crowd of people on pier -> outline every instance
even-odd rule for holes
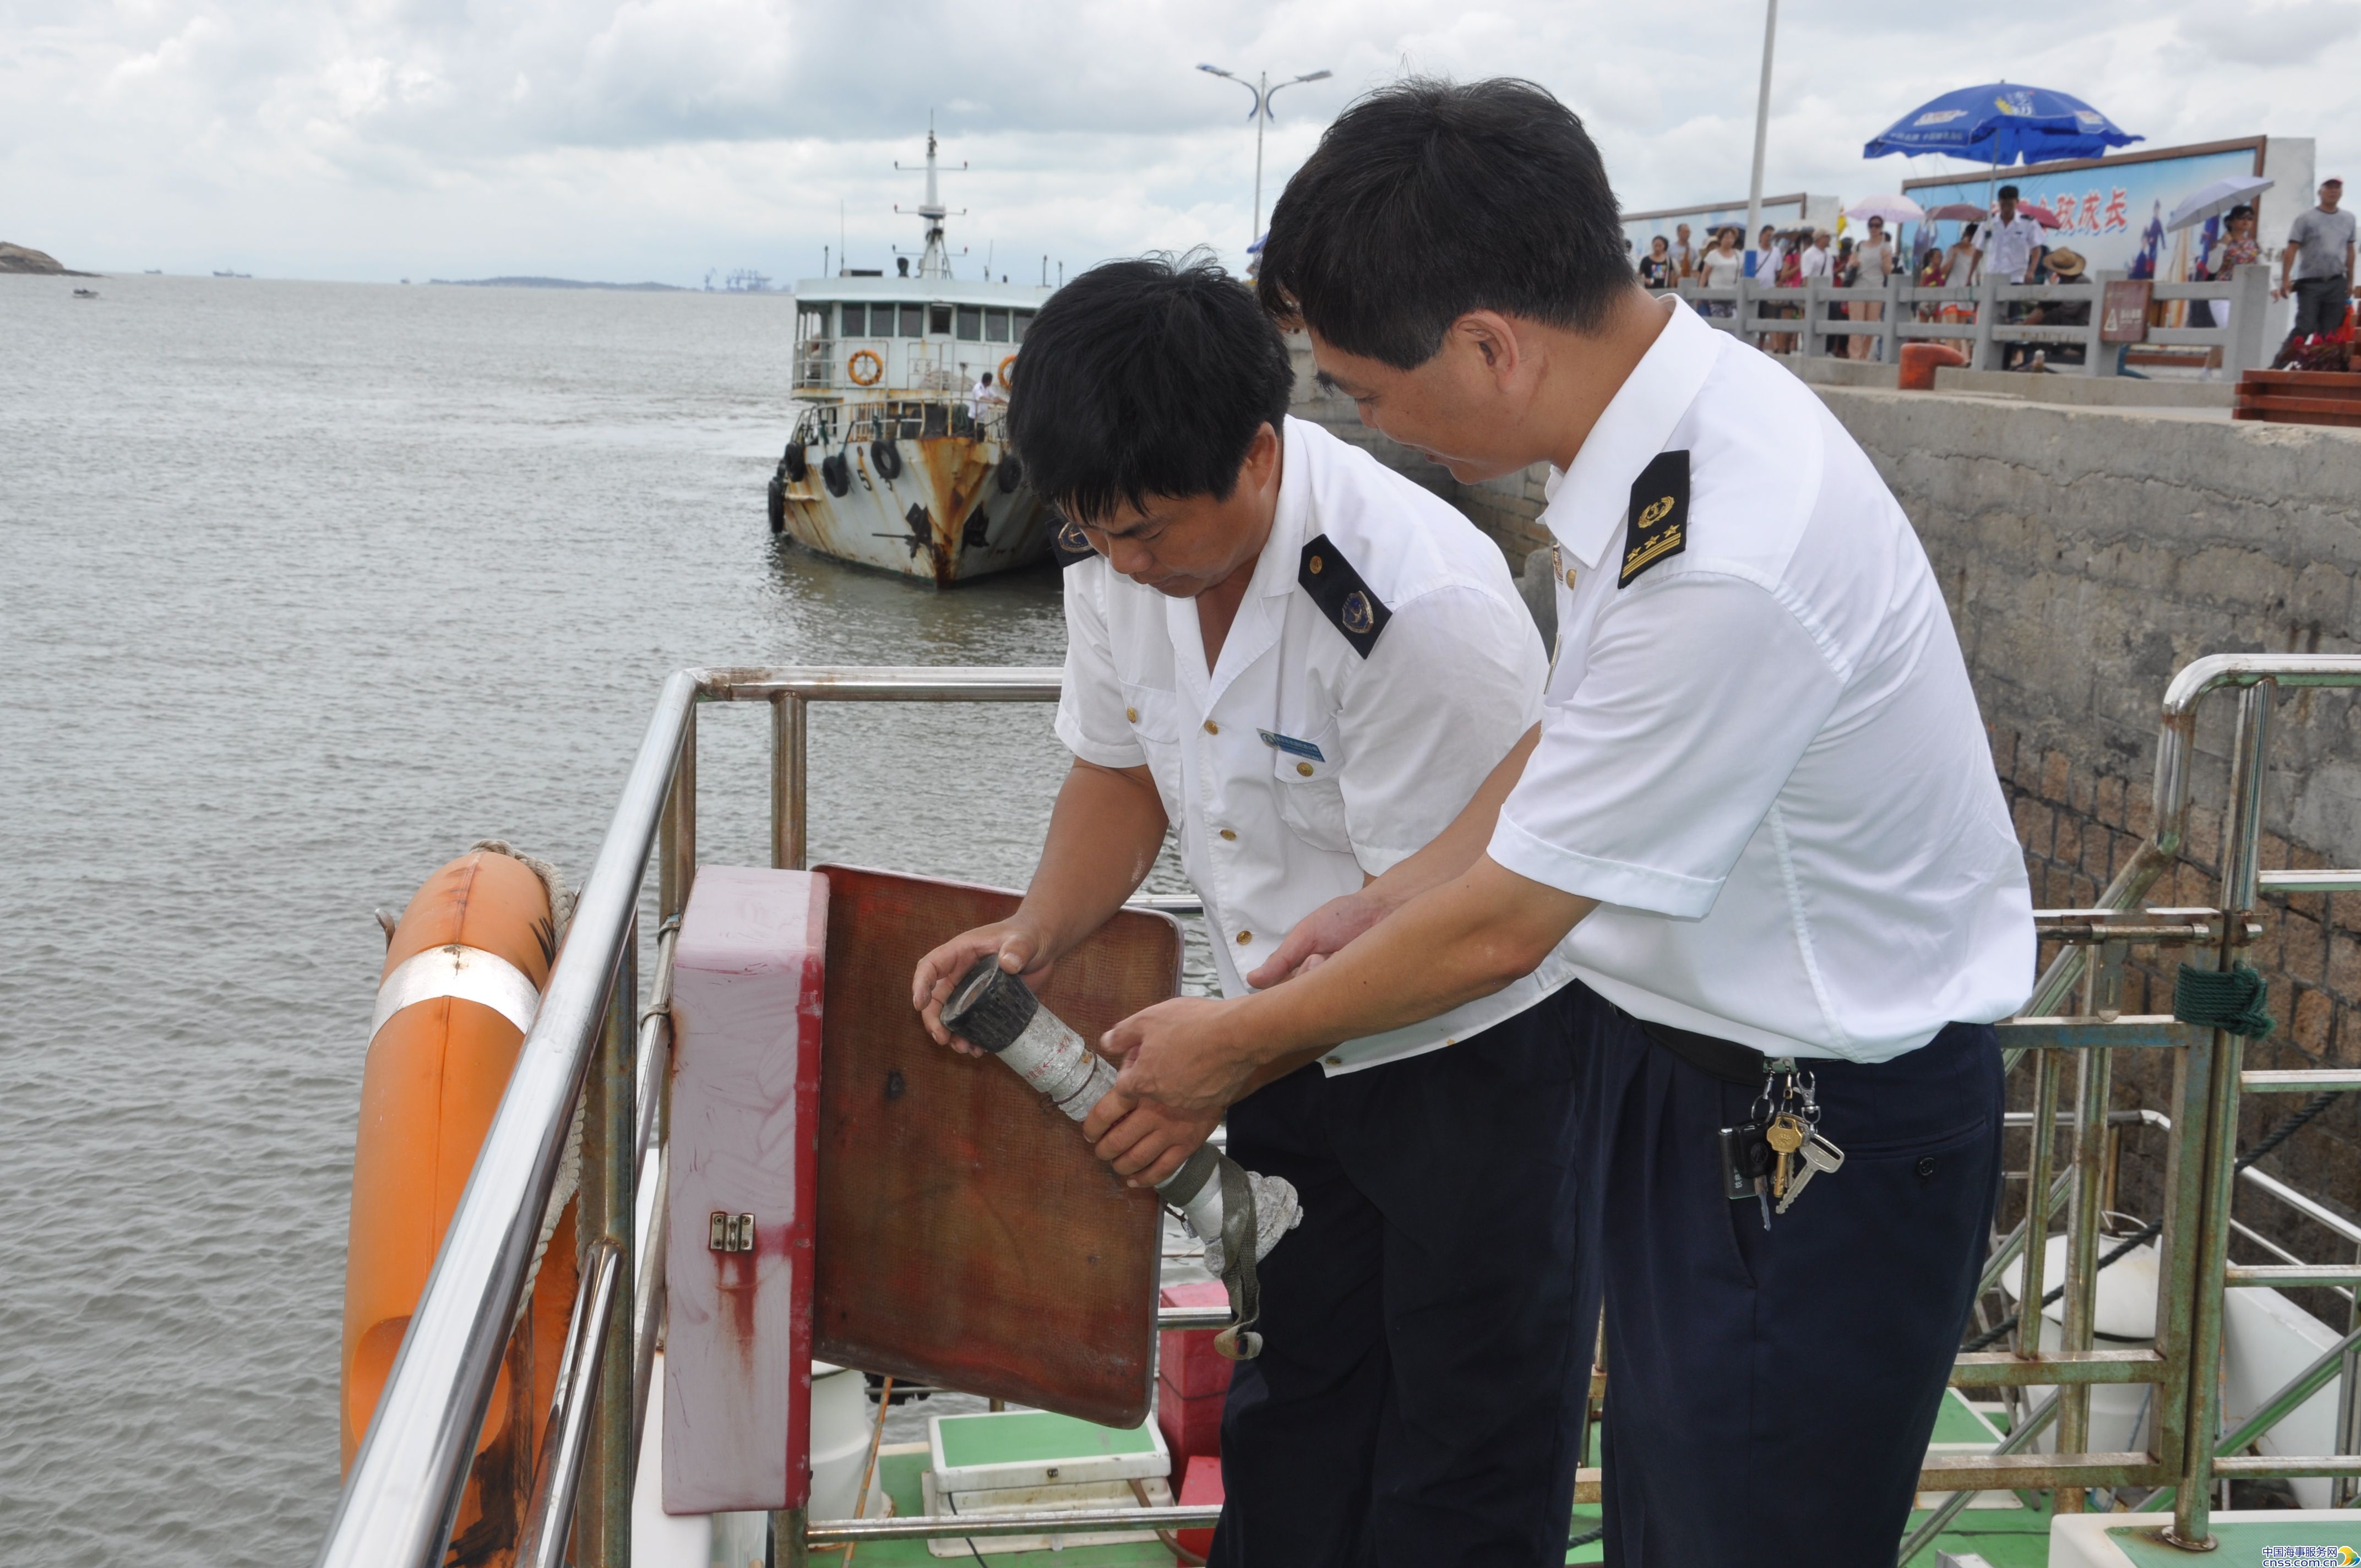
[[[2070,247],[2048,245],[2042,222],[2020,209],[2018,187],[2003,185],[1988,219],[1965,223],[1950,246],[1938,246],[1923,225],[1916,256],[1905,253],[1881,216],[1869,216],[1861,237],[1816,226],[1762,225],[1750,273],[1741,225],[1721,224],[1699,245],[1688,222],[1677,223],[1673,236],[1654,236],[1635,262],[1642,282],[1653,291],[1674,291],[1691,282],[1708,292],[1727,290],[1750,274],[1773,289],[1798,289],[1817,278],[1839,290],[1879,289],[1898,272],[1921,288],[1969,289],[1991,275],[2017,283],[2070,284],[2086,281],[2089,260]],[[2300,216],[2281,257],[2273,297],[2297,297],[2301,310],[2296,334],[2334,332],[2352,287],[2353,215],[2338,211],[2341,181],[2323,181],[2320,206]],[[2266,263],[2255,205],[2244,203],[2223,214],[2221,241],[2187,280],[2226,281],[2239,266]],[[2010,322],[2057,325],[2088,324],[2087,301],[2045,301],[2008,304]],[[1863,361],[1884,356],[1882,334],[1868,332],[1827,336],[1825,354]],[[1831,321],[1882,322],[1887,308],[1883,301],[1831,301],[1824,306]],[[1910,310],[1921,321],[1972,319],[1974,303],[1964,299],[1916,302]],[[1762,300],[1752,306],[1763,321],[1801,321],[1805,305]],[[1795,353],[1803,345],[1801,330],[1765,332],[1761,345],[1772,353]],[[1698,300],[1699,313],[1728,319],[1739,309],[1731,299]],[[2214,325],[2227,324],[2228,301],[2204,302]],[[2081,350],[2058,345],[2045,357],[2072,362]]]

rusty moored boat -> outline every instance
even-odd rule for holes
[[[1005,447],[1002,415],[1025,333],[1050,288],[951,277],[937,188],[936,140],[928,139],[924,247],[914,270],[904,257],[895,276],[851,270],[797,282],[796,424],[768,488],[770,527],[824,554],[947,587],[960,580],[1029,565],[1048,552],[1048,509],[1023,485],[1021,466]]]

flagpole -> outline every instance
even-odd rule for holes
[[[1742,241],[1751,273],[1754,262],[1761,225],[1769,104],[1772,83],[1777,0],[1766,0],[1766,17],[1761,68],[1746,230]]]

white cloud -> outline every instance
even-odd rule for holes
[[[1236,262],[1248,231],[1255,148],[1239,88],[1193,71],[1199,60],[1284,76],[1324,67],[1336,76],[1282,93],[1265,151],[1264,213],[1327,118],[1356,93],[1410,70],[1540,80],[1587,116],[1629,207],[1736,196],[1746,188],[1761,25],[1760,0],[1498,1],[1454,9],[1404,0],[1139,0],[1123,5],[909,0],[851,6],[805,0],[0,0],[0,236],[89,265],[367,278],[528,271],[692,282],[709,267],[755,266],[783,278],[814,271],[841,228],[858,263],[878,265],[916,237],[917,178],[893,170],[916,159],[930,111],[961,174],[945,176],[955,241],[1006,273],[1211,240]],[[1767,184],[1850,195],[1892,189],[1924,168],[1861,160],[1860,145],[1919,101],[1967,82],[2006,77],[2075,91],[2158,145],[2264,132],[2320,137],[2322,167],[2351,163],[2361,84],[2333,61],[2361,28],[2353,0],[2087,0],[2064,25],[2055,5],[2005,0],[1959,9],[1790,0],[1782,17]]]

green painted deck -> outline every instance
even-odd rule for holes
[[[1937,1550],[1982,1554],[1993,1568],[2047,1568],[2048,1510],[2039,1508],[1968,1509],[1915,1563],[1915,1568],[1931,1568]],[[1160,1542],[1070,1548],[1060,1552],[994,1552],[987,1538],[974,1541],[964,1562],[997,1568],[1173,1568],[1174,1557]],[[880,1456],[880,1479],[899,1518],[925,1512],[920,1482],[928,1462],[924,1453],[887,1453]],[[2294,1531],[2335,1531],[2336,1526],[2281,1527],[2288,1533],[2257,1537],[2251,1546],[2232,1547],[2227,1529],[2267,1530],[2265,1527],[2225,1527],[2224,1552],[2208,1555],[2203,1568],[2258,1568],[2263,1544],[2334,1544],[2325,1537]],[[923,1541],[864,1544],[856,1554],[862,1568],[913,1568],[963,1561],[934,1556]],[[1972,1413],[1956,1400],[1947,1398],[1934,1441],[1977,1442],[1981,1431]],[[1055,1449],[1017,1453],[999,1446],[1010,1439],[995,1440],[993,1452],[965,1458],[968,1464],[1044,1458],[1072,1452],[1068,1433]],[[1598,1528],[1602,1515],[1595,1505],[1576,1508],[1569,1534],[1576,1537]],[[1596,1543],[1568,1550],[1564,1562],[1568,1565],[1603,1563],[1603,1546]],[[2189,1567],[2187,1555],[2139,1557],[2135,1562]],[[1086,1429],[1104,1432],[1111,1442],[1143,1436],[1104,1429]],[[956,1420],[947,1420],[943,1442],[950,1449]],[[2361,1546],[2361,1515],[2350,1535]],[[1110,1447],[1101,1453],[1139,1452],[1135,1448]],[[1036,1441],[1050,1442],[1054,1436],[1046,1429]],[[1913,1529],[1927,1517],[1917,1512],[1910,1519]],[[1081,1424],[1052,1417],[1071,1428]]]
[[[1146,1425],[1130,1430],[1104,1427],[1047,1411],[1013,1411],[945,1416],[939,1419],[945,1464],[954,1471],[972,1466],[1067,1461],[1095,1457],[1152,1453],[1156,1442]]]

